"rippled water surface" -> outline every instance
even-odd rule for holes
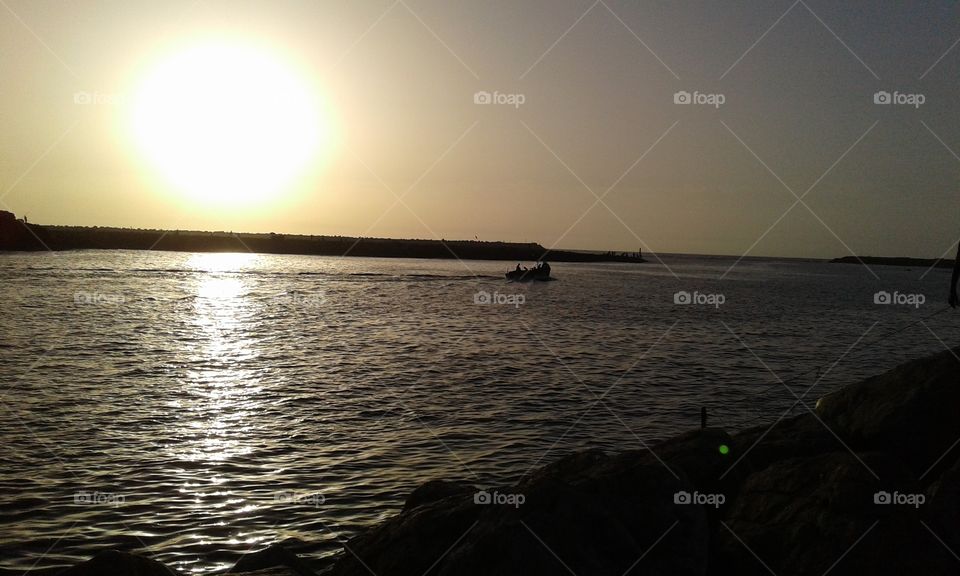
[[[71,564],[106,546],[142,550],[189,573],[227,568],[244,552],[287,539],[301,553],[317,558],[336,552],[339,540],[397,511],[411,488],[432,477],[461,478],[482,485],[504,484],[565,453],[581,448],[634,449],[699,424],[700,407],[709,407],[714,423],[733,428],[774,421],[797,400],[777,379],[803,374],[794,387],[801,394],[822,375],[808,399],[901,362],[960,343],[960,321],[941,309],[950,271],[881,267],[865,267],[817,262],[744,260],[724,276],[734,259],[675,256],[643,265],[555,264],[555,282],[521,285],[504,283],[501,274],[515,263],[275,256],[83,251],[64,254],[0,254],[0,441],[0,568],[23,570]],[[874,293],[924,294],[922,307],[874,304]],[[674,304],[681,289],[704,301],[722,294],[723,304]]]

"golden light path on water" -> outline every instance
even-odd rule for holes
[[[721,311],[674,306],[675,278],[652,266],[555,264],[560,281],[524,287],[503,283],[503,262],[469,262],[477,278],[455,261],[164,252],[78,251],[57,255],[13,254],[0,262],[0,294],[6,305],[0,317],[0,381],[7,382],[18,412],[0,411],[0,435],[16,447],[0,471],[0,569],[22,574],[34,567],[58,570],[85,561],[106,547],[140,552],[187,573],[222,573],[245,555],[277,542],[321,566],[344,550],[342,542],[399,511],[410,492],[426,481],[442,478],[489,486],[512,484],[538,464],[587,447],[613,451],[644,448],[636,435],[650,443],[696,424],[705,405],[712,420],[734,430],[786,412],[796,399],[782,391],[753,399],[758,390],[776,383],[734,337],[716,338],[720,318],[750,342],[762,334],[772,342],[755,352],[775,369],[804,374],[858,339],[867,323],[882,321],[888,330],[911,324],[927,310],[874,305],[875,281],[846,267],[817,262],[750,261],[738,267],[737,282],[707,280],[722,275],[730,262],[711,258],[678,258],[676,271],[704,293],[724,292],[727,299]],[[908,331],[838,366],[817,387],[825,392],[943,347],[938,340]],[[915,272],[888,266],[883,280],[908,292],[934,294],[950,271],[918,280]],[[523,307],[476,305],[479,291],[525,294]],[[587,409],[606,383],[618,383],[608,396],[622,419]],[[946,341],[960,341],[959,329],[944,322],[930,325]],[[79,492],[109,496],[109,501],[75,501]]]
[[[181,422],[183,432],[191,439],[179,453],[181,459],[194,465],[226,463],[232,459],[245,458],[254,450],[256,432],[252,416],[262,408],[261,391],[257,374],[241,367],[256,361],[258,354],[249,325],[258,312],[247,295],[252,287],[244,280],[242,271],[257,267],[258,257],[253,254],[193,254],[185,265],[199,273],[194,276],[192,307],[185,308],[186,320],[200,344],[186,353],[187,362],[199,367],[188,371],[181,400],[174,403],[184,416]],[[179,492],[193,500],[193,508],[198,515],[220,518],[214,525],[227,526],[223,516],[254,516],[262,506],[221,486],[226,479],[211,470],[208,482],[184,481]],[[266,535],[248,536],[238,532],[227,544],[252,546],[264,541]],[[199,541],[203,546],[212,542]]]

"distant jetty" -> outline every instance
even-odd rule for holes
[[[916,267],[927,267],[952,268],[954,264],[953,259],[928,259],[901,257],[844,256],[846,257],[834,258],[829,262],[833,263],[856,264],[878,265]]]
[[[549,250],[536,243],[520,243],[477,241],[369,238],[258,233],[211,232],[197,231],[39,225],[20,220],[11,212],[0,211],[0,251],[21,251],[108,249],[202,252],[251,252],[255,253],[398,258],[501,260],[525,262],[543,260],[558,262],[613,262],[644,263],[641,252],[598,252],[559,250]]]

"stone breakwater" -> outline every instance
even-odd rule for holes
[[[597,451],[577,452],[543,467],[513,486],[483,487],[438,479],[412,491],[400,513],[347,541],[341,554],[323,565],[311,565],[278,545],[244,557],[230,572],[272,576],[320,574],[343,576],[599,575],[650,574],[679,575],[960,574],[960,349],[915,360],[821,398],[813,410],[732,434],[718,428],[689,432],[645,449],[610,455]],[[173,570],[148,558],[120,552],[105,552],[64,572],[63,576],[176,574]]]

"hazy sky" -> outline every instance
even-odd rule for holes
[[[960,45],[960,8],[956,2],[721,2],[546,0],[173,1],[93,1],[1,0],[0,19],[0,206],[41,223],[381,236],[504,239],[575,248],[708,253],[827,257],[856,254],[939,256],[960,238]],[[214,38],[263,47],[302,77],[323,103],[325,143],[296,182],[260,205],[196,203],[151,171],[130,138],[129,97],[165,56]],[[910,95],[921,94],[923,104],[875,104],[877,91]],[[474,103],[479,91],[522,96],[522,105]],[[678,91],[695,92],[721,106],[674,103]],[[75,102],[78,91],[96,95],[94,103]]]

